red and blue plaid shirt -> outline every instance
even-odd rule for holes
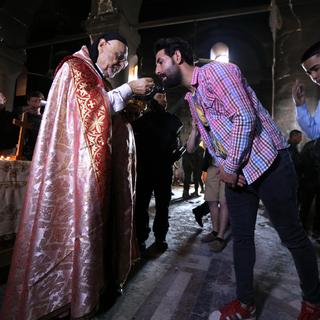
[[[242,172],[249,184],[255,181],[270,167],[280,150],[288,147],[284,137],[265,108],[261,104],[252,88],[248,85],[240,70],[236,65],[229,63],[212,62],[200,68],[195,66],[191,84],[195,89],[194,93],[188,92],[185,97],[188,102],[193,119],[197,124],[203,140],[217,164],[223,166],[225,171],[230,174]],[[201,115],[202,112],[206,121]]]

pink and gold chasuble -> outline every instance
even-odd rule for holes
[[[103,82],[91,64],[86,48],[82,49],[61,64],[52,85],[42,122],[33,159],[21,221],[15,245],[11,268],[2,311],[1,319],[30,320],[45,317],[52,318],[69,309],[73,318],[80,318],[94,311],[98,304],[99,295],[105,284],[103,259],[105,222],[107,218],[110,183],[111,149],[111,123],[109,103]]]

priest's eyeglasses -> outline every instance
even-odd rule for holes
[[[122,53],[117,52],[115,53],[118,64],[123,65],[123,68],[127,67],[128,63],[128,61],[126,55]]]

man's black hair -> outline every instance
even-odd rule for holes
[[[302,134],[302,132],[300,130],[294,129],[291,131],[290,130],[289,137],[290,138],[297,134]]]
[[[34,97],[41,98],[43,100],[44,100],[44,96],[42,92],[40,91],[33,91],[27,94],[27,101],[31,99],[30,98]]]
[[[301,58],[301,63],[305,62],[306,60],[315,55],[320,54],[320,41],[314,44],[305,51]]]
[[[159,51],[163,49],[168,56],[172,57],[176,50],[179,50],[181,54],[182,58],[187,64],[192,65],[194,64],[193,52],[191,47],[189,43],[183,39],[178,37],[175,37],[171,38],[162,38],[156,41],[154,45],[154,52],[155,54]]]
[[[152,112],[158,112],[163,113],[161,112],[166,112],[166,108],[159,103],[158,101],[153,98],[154,99],[151,99],[149,103],[149,107]]]
[[[117,32],[108,32],[98,37],[92,44],[87,46],[88,48],[89,53],[90,57],[94,64],[95,63],[96,63],[98,56],[98,45],[100,40],[103,39],[107,41],[116,40],[120,41],[121,42],[126,46],[128,46],[126,39],[120,34]]]

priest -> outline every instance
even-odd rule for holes
[[[107,225],[110,213],[109,209],[111,166],[111,114],[122,109],[127,99],[133,94],[142,95],[153,89],[154,83],[150,77],[129,82],[107,93],[105,78],[111,78],[127,66],[128,49],[126,40],[118,33],[109,32],[100,37],[91,45],[82,47],[81,50],[63,60],[58,67],[49,94],[34,153],[21,221],[17,236],[1,317],[2,320],[13,319],[29,320],[43,318],[55,318],[68,314],[72,318],[80,318],[91,315],[98,307],[100,294],[106,289],[105,269],[108,262],[105,245]]]

